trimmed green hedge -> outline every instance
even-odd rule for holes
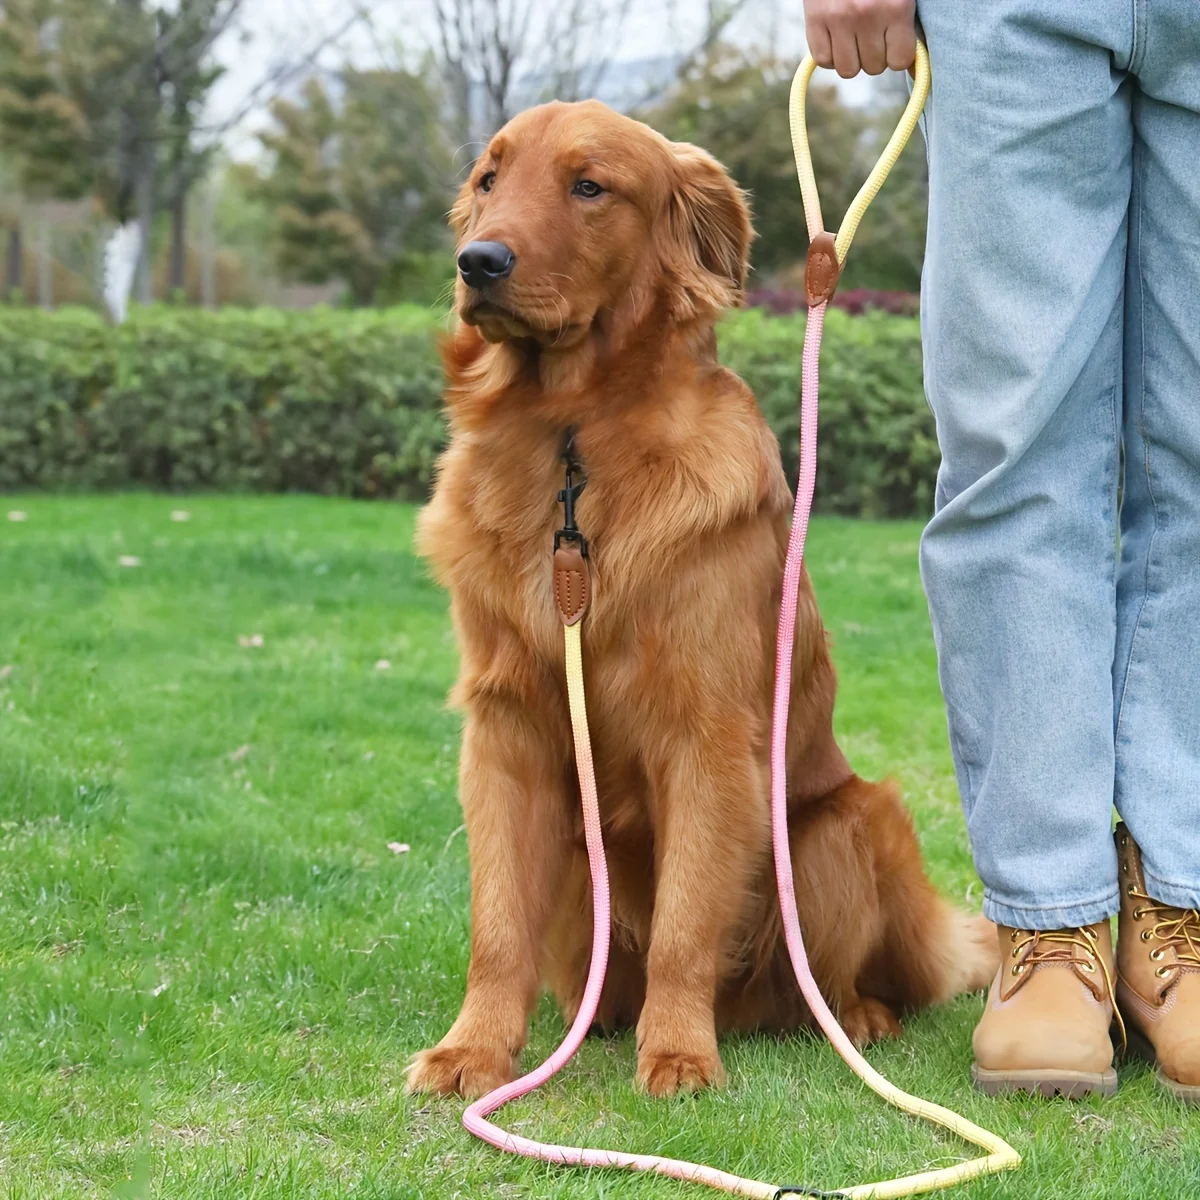
[[[296,490],[355,496],[419,497],[425,493],[445,434],[440,412],[441,371],[435,343],[444,322],[426,310],[330,311],[225,310],[218,313],[164,307],[139,311],[119,330],[83,310],[0,309],[0,489]],[[915,319],[876,314],[855,317],[829,312],[822,361],[822,433],[817,506],[824,511],[871,516],[924,515],[930,508],[938,457],[933,422],[922,396],[919,328]],[[722,359],[750,383],[782,444],[789,473],[795,473],[803,316],[775,317],[753,311],[732,314],[721,328]]]
[[[49,314],[28,310],[0,310],[0,488],[112,489],[139,486],[170,490],[296,490],[349,495],[417,494],[428,479],[444,434],[439,409],[440,373],[433,316],[419,309],[367,312],[202,311],[162,308],[140,311],[117,330],[90,312],[75,310]]]
[[[931,515],[939,456],[934,417],[924,398],[919,320],[875,311],[856,317],[832,308],[826,314],[821,356],[818,472],[814,507],[820,512],[875,518]],[[750,384],[766,417],[779,440],[785,469],[794,488],[798,471],[800,374],[805,315],[769,316],[760,310],[733,313],[720,328],[720,359]]]

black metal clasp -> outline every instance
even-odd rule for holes
[[[805,1185],[781,1185],[776,1190],[775,1196],[777,1200],[786,1195],[794,1195],[819,1198],[831,1198],[844,1197],[848,1194],[843,1191],[827,1191]]]
[[[588,556],[587,540],[578,528],[575,519],[575,503],[587,485],[587,478],[575,448],[575,427],[569,427],[564,434],[559,454],[565,465],[565,487],[558,492],[557,497],[564,509],[563,526],[554,534],[554,548],[556,552],[564,541],[576,543],[584,559]]]

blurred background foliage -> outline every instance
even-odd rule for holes
[[[779,0],[648,0],[635,12],[630,0],[310,0],[304,12],[326,11],[325,23],[299,16],[288,0],[0,0],[0,220],[5,281],[0,297],[0,488],[298,490],[365,497],[421,497],[444,437],[437,338],[445,330],[455,266],[446,214],[455,192],[490,135],[524,106],[596,96],[676,139],[701,145],[722,161],[749,196],[756,222],[748,311],[721,326],[722,356],[752,385],[794,472],[807,236],[791,155],[787,102],[796,59],[779,51]],[[923,399],[917,305],[926,212],[925,158],[920,144],[908,148],[860,231],[830,318],[825,351],[820,507],[866,517],[928,512],[938,457],[932,419]],[[899,77],[848,87],[823,74],[809,92],[811,141],[828,224],[835,226],[869,169],[907,94]],[[118,224],[139,223],[143,248],[129,321],[113,329],[101,301],[103,249]],[[249,70],[265,11],[281,16],[268,54]],[[656,53],[645,40],[661,17]]]
[[[385,21],[394,0],[357,0],[326,25],[303,31],[267,63],[239,100],[214,109],[214,96],[249,36],[254,0],[5,0],[0,9],[0,221],[6,229],[4,298],[13,303],[97,305],[101,247],[116,223],[138,220],[149,248],[138,273],[137,299],[199,304],[347,305],[444,304],[453,272],[445,215],[457,185],[491,132],[522,107],[548,99],[597,95],[678,140],[692,141],[715,153],[751,197],[759,237],[753,251],[753,287],[774,296],[797,292],[806,241],[788,136],[787,95],[795,60],[777,53],[778,0],[693,0],[689,31],[668,40],[671,51],[647,55],[641,40],[628,0],[402,0],[399,25]],[[905,95],[894,78],[850,95],[830,81],[814,85],[810,99],[813,148],[829,224],[835,223],[864,176]],[[912,293],[919,285],[925,222],[925,162],[919,144],[907,151],[857,240],[843,286]],[[647,0],[674,21],[680,0]]]

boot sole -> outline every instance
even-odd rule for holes
[[[1160,1085],[1175,1098],[1191,1105],[1200,1106],[1200,1085],[1186,1085],[1170,1078],[1158,1064],[1156,1053],[1152,1044],[1132,1021],[1127,1020],[1127,1052],[1129,1056],[1139,1058],[1155,1067],[1155,1075]]]
[[[984,1069],[973,1063],[971,1073],[974,1085],[990,1097],[1017,1092],[1048,1098],[1059,1096],[1073,1100],[1092,1095],[1111,1096],[1117,1093],[1118,1077],[1114,1068],[1101,1073],[1093,1073],[1065,1070],[1026,1069],[1003,1071]]]

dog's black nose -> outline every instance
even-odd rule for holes
[[[499,242],[483,241],[471,241],[459,254],[457,262],[462,278],[470,288],[480,289],[511,274],[515,262],[515,256],[510,248]]]

